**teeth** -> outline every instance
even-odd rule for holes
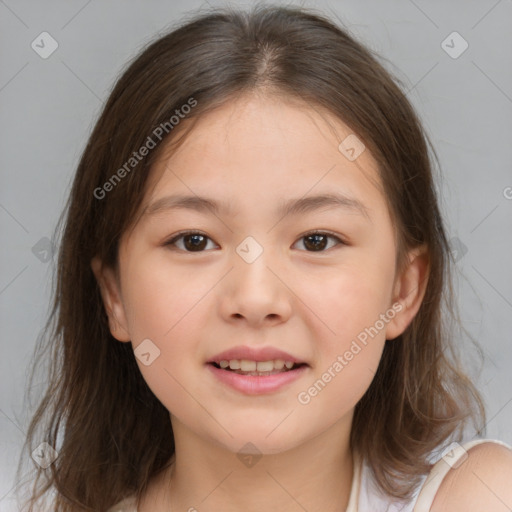
[[[268,372],[273,370],[274,369],[274,365],[273,361],[268,361],[264,362],[257,362],[256,366],[256,370],[259,372]]]
[[[293,367],[294,363],[290,361],[276,360],[263,361],[259,362],[248,360],[221,360],[218,365],[223,369],[239,370],[245,372],[271,372],[277,370],[283,370],[283,368],[290,369]]]
[[[257,363],[254,361],[245,360],[241,360],[240,363],[240,369],[243,371],[255,371],[257,366]]]

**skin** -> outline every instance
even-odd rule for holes
[[[201,118],[181,148],[154,165],[143,206],[165,196],[178,193],[210,197],[231,203],[231,212],[207,213],[181,209],[144,217],[120,240],[119,279],[95,257],[91,265],[100,285],[113,336],[136,347],[148,337],[161,353],[148,367],[137,360],[142,375],[158,399],[169,409],[177,449],[173,466],[153,480],[143,502],[141,511],[188,510],[193,506],[203,511],[258,511],[341,510],[348,504],[353,468],[349,439],[354,407],[370,385],[385,346],[404,331],[419,309],[428,278],[428,261],[423,247],[409,251],[408,264],[400,274],[395,269],[396,247],[392,222],[380,188],[376,162],[367,148],[353,163],[338,150],[339,143],[352,131],[333,115],[302,105],[255,94],[235,100]],[[273,346],[293,354],[310,365],[302,377],[269,396],[248,396],[223,385],[204,367],[207,360],[221,351],[243,344],[258,347]],[[310,387],[351,345],[357,335],[398,302],[403,307],[306,406],[298,402],[297,395]],[[352,210],[330,208],[281,218],[274,213],[282,200],[337,190],[363,202],[371,219]],[[182,238],[174,249],[164,243],[184,229],[199,230],[209,237],[204,252],[187,252]],[[303,237],[311,231],[333,231],[346,245],[331,239],[322,251],[313,251]],[[245,262],[235,249],[249,235],[263,247],[263,253],[252,263]],[[236,455],[248,441],[264,456],[247,468]]]
[[[510,484],[512,480],[512,451],[503,446],[492,443],[484,443],[469,449],[467,459],[458,467],[450,469],[436,495],[431,508],[431,512],[479,512],[483,511],[500,512],[510,512],[512,508],[512,489]]]

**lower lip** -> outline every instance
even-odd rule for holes
[[[256,376],[244,375],[218,368],[212,364],[207,364],[207,366],[220,381],[243,393],[250,395],[256,395],[274,392],[299,378],[308,368],[307,364],[292,370],[267,376]]]

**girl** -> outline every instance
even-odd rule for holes
[[[228,9],[199,16],[151,44],[131,63],[112,91],[80,161],[69,200],[59,258],[57,287],[51,318],[56,318],[50,338],[55,349],[48,390],[30,425],[27,444],[39,471],[27,510],[53,491],[52,511],[128,511],[401,511],[508,510],[512,505],[512,453],[503,443],[477,440],[461,446],[465,425],[484,426],[483,407],[477,391],[460,369],[450,343],[450,252],[437,201],[425,133],[406,97],[370,52],[322,16],[306,9],[259,6],[248,13]]]

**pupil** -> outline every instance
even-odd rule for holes
[[[313,248],[313,250],[324,249],[326,245],[326,238],[328,238],[324,235],[318,234],[314,234],[316,235],[309,235],[304,238],[306,239],[305,246],[308,248]],[[312,239],[314,239],[314,241],[312,245],[311,245],[307,242]],[[319,246],[318,243],[320,239],[324,239],[322,243],[321,241]]]
[[[204,249],[205,245],[206,245],[205,240],[206,240],[204,236],[202,235],[187,235],[184,239],[186,248],[188,249],[195,250],[199,249]],[[186,243],[192,240],[193,239],[195,239],[195,241],[191,243]]]

